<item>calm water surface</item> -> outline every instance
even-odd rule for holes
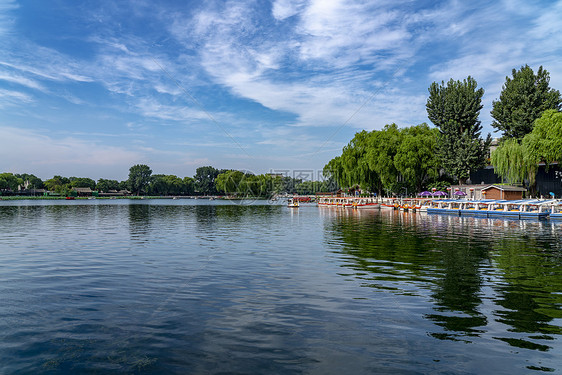
[[[182,373],[292,374],[439,373],[476,374],[562,373],[562,223],[412,214],[378,210],[359,212],[303,205],[299,210],[273,205],[237,205],[229,203],[185,200],[93,201],[0,201],[0,374],[70,373]]]

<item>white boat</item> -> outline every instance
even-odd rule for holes
[[[477,201],[459,200],[444,200],[434,201],[431,207],[427,209],[427,213],[438,213],[460,215],[470,215],[488,217],[510,217],[522,219],[529,218],[547,218],[551,211],[552,201],[530,200],[481,200]]]
[[[550,214],[549,212],[549,217],[554,220],[562,220],[562,201],[556,201],[551,204]]]
[[[289,199],[288,201],[288,205],[286,205],[290,208],[297,208],[299,207],[299,203],[298,200],[294,199]]]
[[[376,209],[380,208],[380,204],[376,201],[376,198],[356,198],[352,203],[352,208],[357,209]]]

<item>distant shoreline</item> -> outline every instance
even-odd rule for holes
[[[249,199],[256,200],[268,200],[267,198],[259,197],[248,197],[232,198],[221,196],[127,196],[105,197],[73,197],[69,199],[65,196],[0,196],[0,200],[76,200],[110,200],[121,199],[119,200],[127,199],[134,200],[157,199],[168,199],[173,200],[173,199],[214,200],[245,200]]]

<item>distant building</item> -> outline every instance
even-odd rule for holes
[[[78,195],[76,196],[91,196],[93,195],[93,191],[88,187],[75,187],[71,189]]]
[[[523,199],[523,194],[528,190],[522,187],[506,185],[491,185],[481,190],[481,192],[485,199],[506,200],[516,200]]]
[[[486,197],[482,194],[482,190],[493,185],[491,184],[472,184],[468,185],[453,185],[448,189],[450,198],[465,198],[475,200],[485,199]],[[455,193],[459,191],[465,194],[463,195],[456,195]]]
[[[549,197],[552,193],[558,198],[562,197],[562,167],[557,163],[553,163],[549,165],[547,170],[545,163],[540,163],[536,175],[536,193],[539,198],[540,196]],[[494,173],[494,166],[489,166],[470,173],[469,183],[485,185],[496,184],[500,184],[506,182],[500,177]]]

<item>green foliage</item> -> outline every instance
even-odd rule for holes
[[[484,93],[483,88],[477,89],[477,82],[470,76],[461,82],[452,79],[445,85],[444,81],[440,84],[432,83],[429,89],[429,96],[426,106],[429,119],[436,125],[440,133],[437,143],[437,153],[440,158],[443,168],[450,174],[454,176],[462,183],[468,178],[471,171],[484,166],[487,152],[491,139],[490,134],[485,141],[481,139],[481,131],[482,127],[478,119],[479,113],[482,108],[481,99]]]
[[[347,178],[345,175],[345,171],[342,165],[340,156],[337,156],[332,159],[324,166],[323,171],[323,176],[330,179],[334,180],[340,186],[346,186],[346,182]]]
[[[113,190],[121,190],[119,182],[117,180],[113,180],[105,179],[100,178],[97,183],[96,187],[99,191],[107,193],[108,191]]]
[[[524,136],[520,144],[515,138],[505,140],[492,154],[492,164],[494,165],[496,173],[514,183],[523,181],[528,178],[530,186],[534,186],[535,178],[539,162],[545,162],[547,170],[549,165],[554,162],[560,162],[562,159],[562,113],[554,110],[546,110],[540,118],[536,120],[532,132]]]
[[[527,162],[536,164],[540,162],[545,162],[547,169],[549,164],[556,162],[562,162],[562,112],[558,112],[554,110],[546,110],[540,118],[536,120],[533,131],[524,137],[522,143],[526,151]]]
[[[397,170],[404,178],[413,189],[419,192],[423,190],[423,185],[428,181],[439,177],[439,160],[436,154],[437,137],[439,133],[435,128],[431,129],[427,124],[424,123],[417,126],[406,128],[401,131],[402,137],[394,159],[394,164]]]
[[[194,177],[196,181],[196,188],[200,193],[204,194],[208,194],[212,195],[217,193],[215,185],[215,181],[216,177],[220,174],[219,170],[211,166],[204,166],[196,169],[196,174]]]
[[[491,114],[495,120],[492,124],[493,127],[504,132],[504,136],[521,139],[527,134],[531,132],[533,128],[534,121],[539,118],[544,111],[550,109],[561,110],[562,98],[560,92],[549,87],[550,76],[548,72],[540,66],[536,75],[527,64],[519,70],[512,69],[512,78],[506,76],[506,81],[501,92],[499,100],[493,102],[493,107]]]
[[[71,187],[84,188],[89,188],[93,190],[94,190],[96,186],[96,182],[93,180],[89,178],[79,177],[71,177],[69,178]]]
[[[342,155],[330,160],[324,168],[324,175],[334,179],[342,186],[351,186],[360,185],[363,189],[381,194],[384,189],[388,192],[400,193],[407,191],[421,190],[424,184],[438,177],[439,161],[435,153],[438,131],[424,124],[403,129],[398,129],[397,124],[388,125],[382,130],[368,133],[364,131],[357,133],[350,143],[342,151]]]
[[[394,163],[394,158],[402,140],[402,136],[396,124],[385,125],[384,130],[371,132],[369,140],[369,147],[366,154],[369,166],[380,181],[379,187],[377,190],[381,195],[383,186],[386,191],[398,191],[397,181],[399,173]]]
[[[11,173],[4,173],[0,174],[0,190],[10,190],[14,191],[18,190],[18,187],[24,183],[23,179],[19,178],[15,175]]]
[[[15,176],[23,181],[23,184],[25,188],[30,189],[40,189],[44,187],[43,181],[39,178],[32,174],[28,174],[24,173],[25,174],[16,174]]]
[[[150,182],[152,171],[147,165],[138,164],[130,167],[129,174],[128,183],[132,191],[135,191],[139,196],[141,192],[145,190]]]
[[[63,177],[56,174],[54,177],[44,182],[45,187],[50,191],[58,194],[67,195],[71,189],[70,180],[69,178]]]
[[[183,194],[188,195],[193,195],[195,191],[195,179],[190,177],[184,177],[183,180]]]
[[[245,175],[242,171],[231,170],[220,174],[216,177],[215,182],[217,190],[229,194],[233,195],[241,192],[241,182],[245,179]]]
[[[529,176],[534,175],[536,168],[530,171],[530,166],[526,163],[524,147],[519,143],[517,139],[513,138],[511,139],[507,139],[495,150],[491,153],[491,162],[494,167],[494,172],[498,175],[506,179],[512,183],[519,183]]]
[[[177,195],[184,194],[185,188],[183,180],[174,175],[165,175],[159,174],[152,176],[148,189],[149,194],[154,195],[159,195],[163,196],[172,195]]]

